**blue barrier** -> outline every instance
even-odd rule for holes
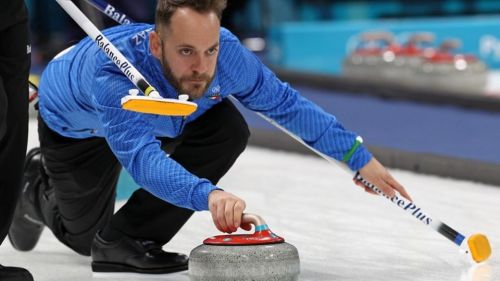
[[[395,34],[396,40],[401,43],[413,32],[431,32],[436,35],[436,45],[445,39],[456,38],[462,40],[462,45],[459,51],[463,53],[470,53],[476,55],[491,68],[500,68],[500,18],[481,16],[483,17],[471,17],[411,20],[390,20],[343,22],[321,22],[285,23],[271,28],[267,39],[269,48],[268,57],[269,61],[276,66],[298,70],[337,74],[341,72],[342,60],[354,46],[357,37],[360,33],[368,31],[388,31]]]

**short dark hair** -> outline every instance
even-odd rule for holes
[[[197,11],[201,13],[208,12],[214,12],[220,20],[222,16],[222,13],[226,7],[227,3],[227,0],[158,0],[156,9],[155,22],[157,31],[159,26],[169,26],[171,18],[175,11],[179,8],[188,7]]]

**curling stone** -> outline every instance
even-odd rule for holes
[[[253,214],[244,214],[242,218],[242,223],[249,223],[255,226],[255,232],[251,234],[219,235],[205,239],[202,244],[191,251],[189,259],[189,276],[191,281],[242,281],[246,280],[259,281],[297,281],[300,271],[300,265],[298,251],[293,245],[284,242],[283,238],[276,235],[270,230],[262,218]]]

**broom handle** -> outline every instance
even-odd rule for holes
[[[393,198],[386,195],[378,188],[363,178],[360,173],[351,171],[345,163],[336,160],[307,144],[300,138],[273,120],[258,112],[254,112],[259,116],[309,149],[329,162],[338,166],[348,173],[352,175],[355,180],[359,181],[378,194],[386,198],[423,223],[429,226],[448,239],[457,245],[460,246],[466,237],[441,221],[432,217],[413,202],[401,196],[395,190],[396,194]],[[358,141],[362,142],[362,138],[358,137]],[[233,100],[237,101],[234,97],[230,96]]]
[[[98,46],[118,67],[127,78],[147,96],[152,95],[150,96],[158,97],[160,96],[153,86],[148,82],[146,80],[142,75],[126,58],[97,28],[81,11],[71,0],[56,0],[59,4],[73,19],[89,36],[93,40],[95,41]]]

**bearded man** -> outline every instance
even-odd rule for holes
[[[359,142],[356,134],[344,129],[337,119],[303,97],[286,83],[282,82],[249,51],[245,48],[233,34],[220,26],[221,15],[226,5],[226,0],[158,0],[155,25],[141,24],[123,25],[104,30],[105,35],[166,99],[186,95],[198,105],[197,110],[187,118],[137,113],[122,109],[120,101],[134,86],[89,37],[51,61],[42,75],[39,91],[39,127],[40,149],[31,150],[26,159],[24,190],[9,235],[15,248],[26,251],[34,248],[44,227],[48,226],[60,241],[78,253],[92,256],[93,272],[113,272],[168,273],[187,269],[188,258],[182,254],[166,252],[163,248],[179,230],[195,211],[210,210],[215,225],[220,231],[231,233],[241,227],[241,216],[246,207],[244,200],[217,187],[217,182],[230,168],[246,147],[249,131],[245,120],[227,97],[232,95],[248,108],[263,113],[296,134],[319,151],[340,160],[391,196],[396,190],[408,197],[405,190]],[[114,214],[116,184],[121,167],[125,168],[141,188]]]

